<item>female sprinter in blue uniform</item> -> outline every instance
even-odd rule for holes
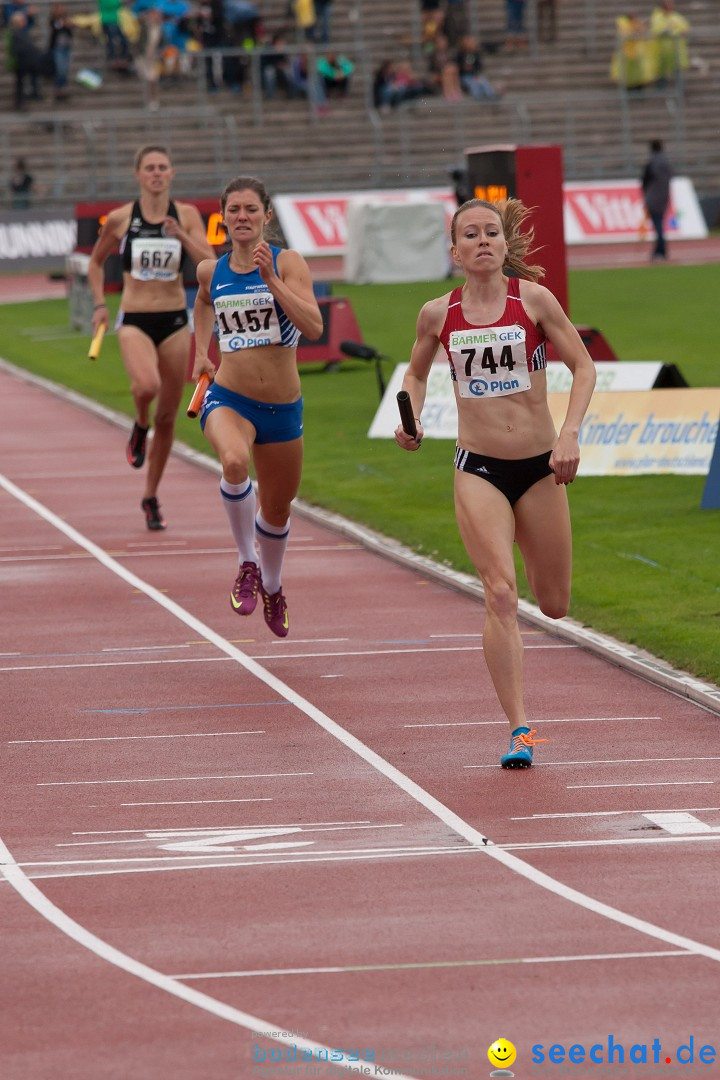
[[[186,384],[190,342],[186,295],[181,271],[184,254],[196,263],[214,256],[200,212],[194,205],[171,200],[170,189],[174,172],[168,152],[161,145],[141,147],[135,158],[135,174],[140,190],[139,197],[110,212],[93,250],[88,271],[88,281],[94,296],[93,335],[101,323],[107,324],[108,313],[104,298],[104,263],[119,244],[123,268],[123,286],[118,327],[118,341],[135,403],[136,417],[126,452],[129,464],[138,469],[144,464],[151,405],[155,402],[154,433],[149,450],[145,489],[141,505],[149,530],[165,529],[156,493],[173,443],[176,416]]]
[[[296,250],[282,250],[262,238],[271,217],[270,200],[262,183],[253,177],[239,177],[228,184],[220,199],[224,222],[233,250],[219,259],[201,263],[197,270],[199,288],[194,309],[196,349],[193,379],[205,372],[214,379],[206,393],[200,412],[201,428],[222,462],[221,496],[238,550],[239,570],[230,597],[233,610],[244,616],[252,614],[261,594],[266,622],[273,634],[285,638],[289,629],[287,605],[282,589],[282,567],[288,539],[291,504],[300,486],[303,448],[302,396],[295,351],[301,333],[313,341],[322,334],[323,324],[307,263]],[[216,374],[207,352],[215,327],[222,359]],[[257,499],[249,474],[251,458],[257,480]]]
[[[579,463],[579,430],[595,385],[595,367],[578,334],[551,291],[537,283],[543,269],[526,263],[533,232],[520,229],[529,212],[516,198],[497,205],[472,198],[457,209],[451,227],[452,255],[467,278],[463,286],[425,304],[419,313],[415,341],[403,385],[411,399],[418,429],[416,440],[397,427],[395,440],[405,450],[417,450],[424,431],[419,421],[425,398],[428,373],[440,343],[448,355],[458,410],[458,443],[455,458],[455,507],[461,537],[483,583],[486,609],[483,650],[495,691],[510,724],[510,750],[500,759],[503,768],[531,766],[536,733],[527,720],[524,701],[523,646],[517,620],[518,600],[513,550],[516,541],[523,558],[528,582],[544,615],[556,619],[568,614],[571,583],[571,532],[566,486],[575,479]],[[545,343],[549,339],[574,376],[565,419],[557,435],[547,403]]]

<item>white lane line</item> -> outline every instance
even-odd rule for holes
[[[508,820],[518,821],[529,820],[576,818],[633,815],[644,815],[661,812],[657,810],[635,809],[630,809],[580,812],[537,814],[526,816],[512,817]],[[684,812],[719,811],[720,807],[693,807],[679,809]]]
[[[184,869],[206,868],[207,860],[211,854],[218,854],[211,851],[185,852],[176,855],[165,854],[159,849],[157,854],[144,856],[102,857],[57,860],[53,859],[22,861],[16,864],[21,868],[68,867],[104,867],[108,866],[131,869],[142,864],[163,868],[163,864],[170,864],[171,868]],[[352,861],[360,859],[395,858],[407,855],[470,854],[477,855],[480,849],[470,846],[460,848],[456,845],[452,847],[419,844],[403,846],[341,849],[313,849],[291,860],[297,862],[328,861]],[[221,865],[273,865],[287,860],[264,851],[244,849],[236,853],[223,853]]]
[[[530,842],[508,843],[500,846],[507,850],[559,849],[566,848],[651,845],[673,843],[693,843],[720,840],[720,831],[714,834],[706,832],[692,835],[644,836],[624,838],[566,841]]]
[[[687,761],[696,762],[716,760],[720,760],[720,756],[702,755],[703,756],[671,757],[663,757],[636,759],[600,759],[557,761],[544,761],[537,763],[540,768],[555,766],[570,766],[594,764],[619,764],[661,762],[672,762]],[[462,768],[472,769],[485,768],[500,768],[500,764],[482,764],[480,765],[466,765]]]
[[[109,839],[111,832],[98,839],[56,843],[55,848],[65,848],[100,845],[105,846],[135,844],[146,844],[150,841],[172,839],[189,839],[196,838],[220,841],[230,833],[237,843],[266,835],[271,831],[277,833],[290,831],[307,834],[311,832],[324,833],[339,831],[397,829],[406,827],[401,823],[375,824],[363,823],[355,825],[318,826],[290,825],[252,826],[244,828],[230,826],[218,827],[204,827],[200,829],[188,829],[162,830],[150,828],[143,830],[127,830],[134,832],[143,832],[141,836]],[[79,832],[72,835],[87,835]]]
[[[113,552],[116,557],[122,559],[167,557],[172,556],[186,557],[237,554],[236,548],[220,549],[196,549],[168,550],[163,547],[162,549],[149,549],[141,551],[130,551],[120,550]],[[0,556],[0,563],[54,562],[63,561],[83,560],[93,557],[86,553],[62,553],[64,554],[18,555]],[[327,551],[340,551],[344,552],[357,550],[361,545],[318,545],[302,547],[303,553],[310,551],[322,552]]]
[[[481,852],[534,884],[595,914],[654,938],[720,962],[720,949],[667,930],[586,895],[530,865],[509,852],[498,849],[489,839],[291,688],[163,593],[139,578],[59,517],[0,474],[0,486],[77,544],[95,556],[99,563],[133,587],[139,589],[160,606],[241,665],[244,669],[291,702],[324,730]],[[181,984],[128,957],[87,931],[49,901],[20,870],[6,846],[0,841],[3,873],[22,896],[55,925],[112,962],[175,993]],[[203,994],[194,1001],[199,1006],[256,1031],[259,1021]]]
[[[573,723],[592,722],[603,723],[609,721],[657,721],[662,718],[656,716],[650,717],[643,717],[631,716],[627,717],[605,716],[603,717],[584,717],[536,719],[533,723],[545,725],[557,723]],[[403,728],[424,728],[477,726],[493,726],[507,724],[507,719],[491,721],[441,722],[435,722],[404,724]]]
[[[610,788],[626,788],[668,786],[690,786],[714,784],[714,781],[708,780],[690,780],[686,781],[645,782],[635,783],[615,783],[566,785],[566,789],[587,789]]]
[[[329,1060],[330,1047],[298,1036],[286,1037],[278,1033],[276,1025],[251,1014],[232,1007],[217,999],[194,989],[182,982],[132,958],[87,930],[49,900],[15,863],[10,852],[0,838],[0,868],[7,881],[15,888],[19,895],[41,915],[70,938],[108,962],[152,985],[182,1000],[236,1025],[254,1032],[272,1032],[272,1040],[286,1045],[302,1047],[320,1060]],[[333,1058],[333,1066],[345,1068],[349,1073],[363,1075],[364,1063],[337,1061]],[[398,1073],[399,1080],[413,1079]]]
[[[433,654],[456,652],[475,652],[482,651],[482,647],[470,646],[436,648],[427,647],[384,649],[369,649],[296,653],[281,653],[259,654],[253,657],[243,654],[249,661],[278,660],[336,659],[348,657],[365,656],[369,657],[424,653]],[[0,667],[0,672],[85,668],[90,667],[110,667],[219,662],[225,662],[236,657],[231,656],[221,657],[190,657],[179,659],[166,658],[159,660],[150,660],[29,665]],[[546,649],[551,650],[575,649],[580,647],[561,643],[526,646],[526,651]],[[288,648],[292,643],[283,642]],[[185,610],[171,602],[179,610]],[[232,644],[224,639],[227,645]]]
[[[196,663],[228,663],[233,658],[226,656],[219,657],[191,657],[158,659],[97,662],[90,662],[55,664],[21,665],[0,667],[0,672],[50,671],[51,670],[70,670],[90,668],[110,668],[148,666],[181,665]]]
[[[313,776],[313,771],[303,772],[244,774],[212,775],[171,777],[131,778],[79,781],[40,782],[35,785],[39,787],[62,786],[86,786],[114,784],[156,783],[236,779],[241,778],[283,778],[301,776]]]
[[[171,977],[186,981],[209,979],[243,978],[295,975],[349,973],[377,971],[415,970],[445,968],[456,968],[526,964],[560,963],[626,959],[645,959],[661,957],[686,957],[694,955],[686,950],[664,950],[658,951],[528,957],[449,961],[437,961],[379,964],[255,970],[241,970],[175,974]]]
[[[191,805],[211,805],[237,803],[244,803],[267,802],[274,801],[269,797],[261,798],[230,799],[204,800],[175,800],[144,802],[123,802],[118,805],[128,807],[151,806],[168,806]]]
[[[348,821],[314,822],[301,822],[261,823],[251,828],[289,828],[300,827],[305,829],[326,826],[338,827],[353,826],[369,826],[373,824],[368,820],[352,820]],[[120,834],[143,834],[149,831],[154,832],[162,831],[164,836],[169,831],[165,828],[160,829],[144,828],[142,829],[132,829],[73,831],[71,835],[82,836],[104,836]],[[235,825],[224,826],[207,826],[200,828],[185,828],[169,830],[174,834],[197,834],[202,832],[215,831],[223,829],[236,829]]]
[[[265,730],[248,730],[245,731],[205,733],[201,732],[166,734],[101,737],[85,737],[54,739],[41,739],[9,740],[7,745],[20,745],[29,744],[34,745],[64,743],[79,743],[105,741],[121,741],[194,738],[212,738],[228,736],[253,735],[265,734]]]

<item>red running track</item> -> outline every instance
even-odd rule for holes
[[[720,935],[717,917],[720,805],[717,701],[712,690],[678,681],[675,693],[585,648],[571,627],[559,638],[530,616],[524,626],[531,715],[548,742],[532,770],[508,774],[497,767],[507,732],[482,661],[483,608],[477,597],[426,572],[422,563],[387,559],[311,514],[296,513],[286,566],[292,635],[275,640],[257,615],[238,620],[226,599],[235,568],[213,467],[174,455],[162,494],[169,530],[150,535],[139,510],[140,479],[125,463],[126,421],[113,422],[2,368],[0,390],[6,403],[0,483],[0,571],[3,599],[0,692],[3,708],[0,922],[3,928],[0,1071],[3,1080],[207,1080],[358,1074],[357,1050],[369,1061],[358,1075],[447,1076],[488,1076],[487,1047],[500,1036],[517,1046],[516,1077],[533,1075],[532,1046],[576,1046],[606,1061],[609,1037],[624,1048],[627,1075],[646,1075],[627,1055],[642,1045],[676,1076],[678,1046],[719,1046]],[[315,1055],[314,1065],[271,1062],[272,1055]],[[587,1062],[585,1075],[607,1076],[610,1066]],[[317,1064],[324,1048],[335,1048],[333,1067]]]

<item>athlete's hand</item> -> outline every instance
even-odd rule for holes
[[[162,232],[164,236],[179,238],[185,234],[178,220],[173,217],[168,216],[163,220]]]
[[[562,484],[566,485],[572,483],[576,476],[580,460],[579,442],[575,436],[561,432],[558,441],[549,458],[549,465],[555,475],[555,481],[558,485]]]
[[[196,382],[202,374],[207,374],[212,382],[214,379],[216,372],[215,366],[209,357],[200,355],[196,352],[191,378],[192,382]]]
[[[402,448],[409,451],[416,451],[421,446],[423,435],[423,428],[420,422],[416,418],[416,423],[417,435],[414,437],[405,432],[401,424],[396,428],[394,434],[396,443]]]
[[[269,244],[265,241],[260,241],[253,250],[253,262],[257,267],[264,282],[269,285],[277,277],[274,265],[272,251]]]

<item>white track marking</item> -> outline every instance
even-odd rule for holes
[[[256,970],[243,970],[220,972],[182,973],[171,976],[184,981],[207,979],[242,978],[294,975],[347,973],[374,971],[384,971],[495,966],[523,964],[561,963],[627,959],[648,959],[662,957],[686,957],[694,955],[686,950],[664,950],[660,951],[612,953],[490,959],[451,961],[437,961],[364,965],[327,966],[321,967]]]
[[[512,817],[508,820],[517,821],[528,821],[550,819],[560,819],[613,816],[644,815],[661,812],[656,810],[629,809],[613,810],[561,813],[535,814],[527,816]],[[679,808],[684,812],[696,812],[719,811],[720,807],[693,807],[689,808]]]
[[[244,654],[249,661],[271,660],[276,661],[291,661],[313,659],[339,659],[347,657],[363,657],[390,656],[408,654],[432,654],[454,652],[475,652],[482,651],[481,647],[472,646],[464,647],[438,647],[344,650],[331,652],[325,651],[320,652],[260,654],[252,658]],[[174,659],[54,664],[24,665],[16,665],[0,668],[0,672],[39,670],[66,669],[93,667],[110,667],[219,662],[237,658],[233,656],[222,657],[201,657]],[[578,646],[562,644],[544,644],[533,646],[526,646],[526,650],[560,650],[578,648]],[[185,611],[178,605],[171,602],[178,611]],[[224,638],[226,646],[233,644]],[[292,643],[283,642],[288,648]]]
[[[134,829],[100,830],[74,831],[71,835],[86,836],[104,836],[113,835],[144,834],[148,832],[159,832],[176,835],[183,834],[197,834],[225,829],[235,829],[235,824],[225,826],[205,826],[201,828],[193,828],[189,827],[169,830],[165,827]],[[367,819],[358,820],[321,822],[277,822],[261,823],[250,828],[292,828],[299,827],[305,829],[329,826],[336,827],[354,827],[365,826],[376,827]]]
[[[616,783],[566,785],[566,789],[587,789],[610,788],[626,788],[668,786],[690,786],[714,784],[714,781],[706,780],[690,780],[686,781],[645,782],[639,783]]]
[[[588,722],[603,723],[609,721],[659,721],[661,717],[626,717],[607,716],[603,717],[583,717],[538,719],[533,722],[544,726],[548,724],[561,723],[577,723]],[[419,728],[484,726],[507,725],[507,718],[493,721],[435,722],[403,724],[403,728]]]
[[[492,859],[536,885],[597,915],[656,939],[720,962],[720,949],[667,930],[586,895],[492,844],[488,838],[294,690],[160,591],[139,578],[51,511],[0,474],[0,486],[79,546],[92,553],[98,562],[132,587],[138,589],[200,636],[216,645],[218,649],[295,706],[323,729],[469,843]],[[47,900],[16,865],[9,851],[0,839],[0,853],[3,857],[2,872],[21,895],[56,926],[112,962],[177,994],[179,984],[128,957],[85,930]],[[195,1004],[257,1031],[258,1019],[225,1006],[206,995],[198,995]]]
[[[607,764],[619,764],[661,762],[674,762],[687,761],[694,762],[720,760],[720,756],[701,755],[701,756],[644,758],[640,759],[599,759],[556,761],[543,761],[536,764],[541,768],[559,766],[570,766],[594,764],[602,765]],[[462,768],[471,769],[500,768],[499,764],[481,764],[477,765],[466,765]]]
[[[37,783],[36,787],[65,786],[90,786],[110,784],[157,783],[236,779],[241,778],[284,778],[300,776],[313,776],[314,772],[290,772],[283,773],[241,774],[167,777],[137,778],[109,779],[78,781],[44,782]]]
[[[715,834],[720,838],[720,826],[711,826],[701,821],[690,812],[682,811],[665,811],[661,812],[644,813],[645,817],[654,824],[659,826],[671,834],[674,839],[679,837],[684,838],[691,836],[695,838],[706,838],[708,834]]]
[[[108,741],[125,741],[167,739],[202,738],[265,734],[264,730],[250,730],[246,731],[205,733],[197,732],[178,734],[165,734],[101,737],[84,737],[57,739],[9,740],[7,745],[37,745],[63,743],[78,743]],[[135,710],[141,712],[144,710]]]
[[[138,802],[121,802],[120,806],[128,807],[147,806],[169,806],[192,805],[213,805],[231,803],[243,803],[266,802],[273,801],[273,799],[268,797],[262,798],[254,798],[214,800],[177,800]]]
[[[253,1032],[273,1033],[272,1041],[304,1049],[316,1057],[327,1054],[330,1048],[299,1036],[284,1037],[275,1025],[251,1014],[234,1008],[136,960],[112,946],[83,927],[50,901],[26,876],[16,863],[4,843],[0,838],[0,866],[6,879],[24,900],[49,922],[79,944],[106,961],[156,987],[184,1001],[216,1016]],[[363,1076],[364,1062],[333,1061],[333,1066]],[[397,1073],[399,1080],[413,1079]]]

